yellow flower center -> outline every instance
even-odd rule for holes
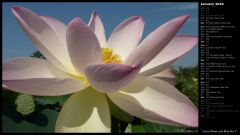
[[[120,56],[116,54],[114,54],[112,49],[108,48],[102,48],[102,57],[103,63],[120,63],[124,62],[122,61]]]
[[[112,49],[108,48],[102,48],[102,57],[103,63],[120,63],[124,62],[122,61],[120,56],[116,54],[114,54]],[[89,83],[86,77],[82,74],[81,74],[74,70],[70,70],[72,71],[70,73],[75,76],[80,80],[86,85],[89,85]]]

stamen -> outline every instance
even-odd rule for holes
[[[120,63],[124,62],[122,61],[120,56],[116,54],[114,54],[112,49],[110,48],[102,48],[102,57],[103,63]]]
[[[118,64],[116,63],[121,63],[124,61],[122,61],[120,56],[116,54],[114,54],[112,49],[110,48],[102,48],[102,57],[103,63],[113,63]],[[85,85],[89,85],[89,83],[86,77],[82,74],[81,74],[74,70],[69,70],[69,73],[74,76],[76,77],[84,83]]]

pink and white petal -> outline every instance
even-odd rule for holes
[[[162,71],[167,68],[168,68],[187,53],[188,52],[198,43],[198,37],[187,35],[176,35],[172,40],[156,57],[145,66],[142,69],[140,74],[143,75],[152,75]]]
[[[2,83],[7,87],[4,87],[8,89],[16,92],[28,94],[32,95],[45,96],[55,96],[64,95],[72,93],[77,92],[87,87],[82,81],[74,79],[68,78],[30,78],[32,79],[13,80],[3,80]]]
[[[175,75],[172,69],[170,68],[169,68],[165,69],[165,70],[151,76],[152,77],[154,77],[165,81],[172,85],[176,85],[176,82]]]
[[[150,76],[156,73],[161,72],[170,67],[179,59],[183,58],[181,56],[180,58],[176,59],[178,58],[172,60],[172,61],[167,62],[153,68],[152,68],[149,70],[143,72],[139,71],[141,72],[139,74],[142,76]]]
[[[165,23],[159,27],[154,31],[149,34],[130,54],[127,58],[125,62],[127,64],[131,64],[136,62],[139,58],[143,58],[144,60],[144,64],[143,66],[147,64],[149,62],[161,51],[165,48],[165,47],[172,39],[176,34],[178,31],[190,16],[189,15],[185,15],[173,19]]]
[[[175,74],[172,68],[169,68],[165,69],[165,70],[151,76],[154,77],[162,77],[175,78]]]
[[[99,15],[98,15],[96,11],[93,11],[91,18],[88,25],[94,32],[97,37],[99,42],[101,46],[101,47],[105,47],[106,46],[106,42],[105,31],[104,26]]]
[[[70,74],[74,72],[76,73],[77,72],[73,66],[73,65],[70,58],[68,51],[66,40],[66,25],[62,22],[54,18],[53,18],[46,16],[40,16],[42,20],[44,20],[52,29],[58,37],[59,39],[62,43],[64,50],[64,54],[67,54],[65,55],[66,61],[66,63],[63,63],[64,65],[67,69],[67,70]]]
[[[79,18],[75,18],[68,24],[67,31],[67,42],[69,54],[72,62],[77,71],[83,73],[84,73],[85,66],[86,67],[93,64],[98,64],[102,63],[102,54],[100,45],[97,38],[91,29]]]
[[[61,21],[51,17],[47,16],[40,16],[40,18],[48,24],[55,33],[61,42],[65,50],[66,52],[67,50],[66,35],[66,25],[62,22]]]
[[[198,127],[198,110],[190,100],[186,96],[179,92],[176,88],[169,84],[165,82],[155,78],[149,77],[138,77],[136,80],[125,88],[118,92],[108,94],[108,97],[119,107],[130,114],[137,117],[150,121],[162,124],[167,124],[172,125],[192,127]]]
[[[20,57],[18,58],[10,59],[6,61],[3,62],[2,70],[3,76],[2,75],[2,80],[18,80],[36,78],[69,78],[73,77],[64,72],[60,70],[44,59],[40,59],[31,57]]]
[[[57,67],[65,71],[67,71],[66,66],[65,68],[64,63],[68,63],[66,57],[68,57],[65,51],[64,46],[52,28],[43,20],[42,20],[40,16],[28,9],[21,7],[11,7],[12,11],[18,22],[22,28],[28,36],[36,46],[39,51],[53,64]]]
[[[105,93],[112,92],[114,92],[126,86],[133,80],[134,80],[141,68],[142,62],[143,61],[140,61],[132,66],[131,66],[119,64],[104,64],[92,65],[86,68],[85,70],[85,74],[88,80],[92,87],[96,89],[97,91]]]
[[[107,48],[110,48],[114,50],[114,54],[115,53],[121,56],[122,60],[125,60],[126,58],[129,54],[137,45],[141,39],[144,27],[144,21],[142,17],[138,16],[134,16],[125,20],[116,27],[110,36],[107,42]]]
[[[55,128],[55,132],[106,132],[110,132],[111,130],[111,123],[110,112],[107,101],[105,95],[98,92],[94,90],[90,87],[89,87],[84,90],[74,94],[65,102],[57,119],[56,125]]]
[[[13,59],[3,62],[3,69],[2,73],[3,73],[2,83],[6,89],[13,90],[13,91],[23,93],[34,95],[51,96],[62,95],[72,93],[80,90],[86,87],[85,84],[76,78],[67,74],[60,70],[55,67],[46,60],[28,57],[21,57],[23,58],[19,58]]]

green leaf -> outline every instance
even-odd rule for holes
[[[2,131],[5,132],[54,132],[55,123],[58,115],[58,112],[53,110],[49,110],[47,105],[45,108],[38,107],[40,106],[37,104],[34,112],[28,115],[23,116],[18,111],[17,113],[16,107],[15,100],[19,94],[19,93],[14,92],[6,90],[3,90],[2,111]]]
[[[29,57],[33,57],[42,59],[46,59],[41,53],[41,52],[37,50],[38,51],[33,52],[33,54]]]
[[[117,106],[108,98],[107,99],[110,109],[111,113],[111,115],[115,118],[125,122],[131,122],[133,119],[133,117],[129,114],[121,109]]]
[[[54,105],[52,104],[60,103],[58,104],[62,106],[68,98],[70,95],[69,93],[68,95],[58,96],[36,96],[35,99],[38,104],[45,105],[49,104]]]
[[[193,67],[179,67],[179,69],[177,70],[175,70],[176,78],[176,88],[177,88],[185,95],[197,106],[198,106],[198,81],[196,80],[198,77],[198,67],[197,65]]]
[[[3,132],[54,132],[55,125],[58,114],[58,112],[50,110],[46,109],[48,110],[38,111],[33,113],[29,116],[15,116],[15,119],[13,116],[11,117],[4,115],[2,117],[2,128]]]
[[[187,130],[186,128],[173,126],[159,124],[148,122],[144,122],[144,124],[138,125],[131,125],[132,131],[132,133],[178,133],[180,131],[185,132],[183,131]]]
[[[132,130],[132,133],[145,133],[146,131],[143,126],[137,125],[133,126],[131,126]]]

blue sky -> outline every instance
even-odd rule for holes
[[[145,21],[145,26],[143,36],[144,39],[147,35],[159,26],[165,22],[178,16],[186,14],[190,14],[191,16],[189,20],[185,24],[177,34],[189,34],[193,35],[198,36],[198,7],[197,3],[189,2],[156,2],[146,3],[148,2],[140,3],[116,3],[118,2],[86,3],[80,2],[76,3],[70,2],[72,3],[63,2],[65,3],[43,3],[45,2],[39,3],[36,2],[32,3],[28,2],[22,3],[3,3],[3,13],[3,20],[2,24],[3,30],[3,60],[16,57],[25,56],[30,56],[36,49],[32,42],[28,38],[16,21],[10,10],[11,6],[22,6],[30,9],[39,14],[44,15],[50,16],[58,19],[62,21],[66,24],[74,18],[79,17],[87,23],[89,21],[92,11],[95,9],[100,16],[104,24],[107,38],[110,35],[112,30],[120,23],[125,19],[131,16],[139,15],[143,17]],[[193,50],[186,55],[179,61],[175,65],[175,67],[182,66],[192,66],[198,63],[198,47],[196,46]]]

